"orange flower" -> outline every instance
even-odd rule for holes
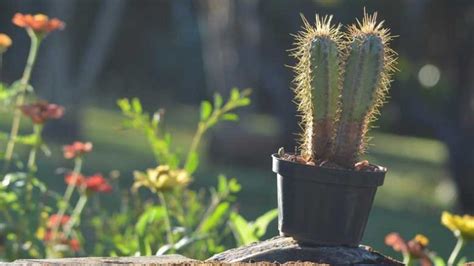
[[[45,101],[39,101],[39,102],[31,104],[21,106],[20,109],[24,115],[30,117],[33,123],[38,124],[42,124],[48,120],[53,119],[58,119],[62,117],[64,113],[64,107],[56,104],[51,104]]]
[[[72,144],[64,146],[63,149],[64,156],[66,159],[70,159],[75,158],[84,154],[92,151],[93,146],[91,142],[82,142],[76,141],[72,143]]]
[[[60,224],[58,225],[63,226],[69,222],[70,218],[71,217],[67,215],[63,215],[61,218],[58,214],[54,214],[50,216],[47,223],[47,228],[53,228],[56,224]]]
[[[0,53],[2,53],[4,52],[11,46],[12,42],[11,38],[7,35],[2,33],[0,33]]]
[[[47,16],[43,14],[36,14],[36,15],[16,13],[11,21],[17,26],[33,30],[37,34],[46,34],[51,32],[57,30],[63,29],[65,26],[64,22],[56,18],[51,19]]]

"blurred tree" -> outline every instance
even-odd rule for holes
[[[261,60],[259,51],[260,39],[260,19],[258,11],[259,4],[259,0],[226,1],[218,0],[199,0],[194,2],[196,3],[204,67],[208,92],[217,91],[227,91],[231,86],[249,87],[253,87],[258,84],[258,80],[260,76],[260,64]]]
[[[399,89],[392,91],[397,102],[402,106],[401,111],[402,115],[400,128],[403,133],[425,136],[433,136],[444,142],[448,148],[449,154],[449,166],[457,188],[458,193],[459,207],[465,212],[474,213],[474,75],[474,56],[473,52],[474,38],[474,6],[472,1],[464,0],[449,2],[440,0],[426,1],[413,1],[407,0],[404,7],[407,11],[402,20],[400,49],[401,65],[401,70],[407,78],[399,78]],[[441,69],[442,78],[439,83],[431,88],[423,88],[417,75],[418,68],[428,63],[436,65]]]
[[[85,1],[71,0],[67,1],[55,0],[38,1],[28,0],[26,1],[10,1],[2,2],[8,13],[3,15],[11,18],[15,12],[28,13],[44,13],[51,17],[57,17],[66,22],[66,30],[52,34],[47,42],[43,43],[38,58],[37,66],[32,75],[32,82],[35,86],[36,91],[40,96],[67,106],[66,119],[59,120],[48,125],[46,129],[48,135],[57,139],[70,141],[79,137],[80,133],[80,111],[81,103],[90,96],[90,90],[102,72],[106,61],[109,56],[109,51],[113,41],[117,39],[118,32],[126,5],[126,0],[106,1]],[[21,60],[12,60],[17,65],[13,68],[20,68],[24,65],[22,51],[13,49],[13,56]],[[19,32],[18,36],[21,41],[14,43],[24,50],[28,49],[22,43],[27,43],[25,37],[23,32]],[[86,25],[76,22],[84,22],[88,22],[91,27],[83,27]],[[17,77],[9,77],[13,79]]]
[[[66,141],[71,141],[80,137],[80,103],[90,95],[90,89],[95,85],[109,55],[109,49],[117,38],[127,2],[123,0],[103,1],[87,6],[95,9],[92,15],[87,14],[93,27],[89,28],[81,28],[73,23],[67,25],[68,29],[56,36],[50,47],[46,50],[38,64],[37,79],[41,94],[55,102],[68,106],[66,119],[59,120],[46,129],[48,134]],[[78,17],[84,16],[84,6],[80,6],[81,1],[75,0],[64,1],[54,0],[44,1],[44,13],[59,17],[65,21],[78,21]]]
[[[452,83],[453,93],[442,104],[443,115],[437,116],[435,112],[431,113],[431,119],[435,119],[439,136],[448,146],[450,157],[450,167],[458,188],[460,206],[465,212],[474,213],[474,74],[474,6],[472,1],[466,0],[451,1],[430,1],[427,7],[427,21],[430,26],[429,34],[424,47],[428,47],[428,55],[438,61]]]

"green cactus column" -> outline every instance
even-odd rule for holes
[[[312,80],[311,82],[313,111],[313,136],[312,140],[313,148],[313,159],[327,159],[330,154],[332,137],[334,132],[334,124],[336,119],[339,96],[339,68],[338,47],[334,40],[327,37],[313,39],[311,46],[311,60],[310,64]]]
[[[302,119],[303,136],[301,142],[301,149],[304,157],[310,158],[314,161],[321,159],[328,159],[331,151],[331,143],[334,132],[334,124],[336,120],[339,94],[339,46],[340,38],[339,27],[333,27],[331,24],[331,17],[327,17],[321,18],[316,16],[316,25],[312,26],[303,18],[305,25],[304,30],[297,38],[297,57],[299,62],[295,69],[297,73],[296,82],[296,98],[299,104],[298,106]]]
[[[371,16],[365,15],[364,19],[362,24],[354,25],[349,28],[346,59],[344,70],[344,78],[341,95],[341,112],[336,136],[333,143],[334,147],[333,160],[340,165],[351,168],[358,160],[359,155],[363,153],[367,144],[366,133],[369,127],[369,123],[373,120],[378,113],[378,109],[383,103],[390,79],[390,73],[393,72],[393,52],[388,48],[387,43],[390,39],[388,34],[388,30],[381,28],[381,23],[377,24],[375,20],[377,15]]]

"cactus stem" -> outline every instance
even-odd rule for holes
[[[334,121],[336,120],[340,81],[339,76],[339,54],[342,35],[340,32],[340,25],[335,26],[331,24],[332,16],[328,16],[320,17],[316,14],[315,25],[311,25],[302,15],[303,25],[303,29],[295,37],[295,44],[296,48],[292,50],[292,55],[296,58],[298,62],[294,69],[296,75],[294,81],[295,98],[297,103],[297,109],[301,118],[300,126],[302,130],[299,141],[301,153],[302,157],[307,160],[327,159],[331,150],[331,141],[334,131]]]
[[[394,65],[396,53],[387,46],[393,38],[388,29],[383,28],[383,22],[377,23],[377,14],[369,15],[364,11],[364,17],[362,21],[350,26],[345,37],[345,55],[344,78],[342,86],[341,101],[339,111],[340,112],[336,135],[333,144],[333,161],[347,167],[352,167],[358,160],[360,155],[364,153],[368,140],[366,136],[370,123],[379,115],[379,108],[383,105],[389,87],[391,74],[396,70]]]

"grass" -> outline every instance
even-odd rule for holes
[[[455,200],[455,192],[448,172],[446,168],[447,152],[443,144],[438,141],[380,133],[375,133],[367,158],[371,162],[385,166],[389,169],[384,186],[379,189],[375,201],[375,206],[371,215],[363,242],[389,255],[396,255],[383,244],[384,235],[393,231],[400,232],[405,238],[410,238],[419,232],[430,236],[432,249],[439,251],[442,256],[447,256],[454,244],[454,239],[449,231],[439,224],[441,210],[452,208]],[[118,111],[89,107],[84,110],[82,117],[83,127],[83,140],[91,140],[94,144],[94,152],[87,157],[85,170],[86,174],[116,170],[120,171],[120,185],[126,189],[132,182],[132,170],[153,167],[154,161],[146,141],[138,131],[121,130],[121,116]],[[243,215],[251,219],[276,206],[276,184],[274,175],[268,165],[259,168],[236,165],[226,165],[214,164],[206,157],[193,185],[197,187],[213,185],[219,172],[231,177],[237,177],[243,188],[240,194],[238,206]],[[173,137],[177,147],[187,147],[193,134],[197,115],[196,109],[185,106],[178,106],[167,112],[167,126]],[[71,162],[65,161],[61,155],[61,144],[53,141],[51,145],[53,156],[48,159],[42,158],[39,162],[42,171],[40,176],[55,189],[61,192],[64,187],[62,175],[54,173],[58,167],[71,167]],[[250,117],[237,126],[253,128],[252,132],[273,138],[271,133],[279,130],[277,122],[269,116],[249,115]],[[0,127],[4,130],[8,127],[10,119],[5,116],[0,116]],[[276,222],[269,229],[268,236],[277,234]],[[265,121],[272,130],[266,130],[260,125]],[[205,140],[202,149],[205,153],[207,144]]]

